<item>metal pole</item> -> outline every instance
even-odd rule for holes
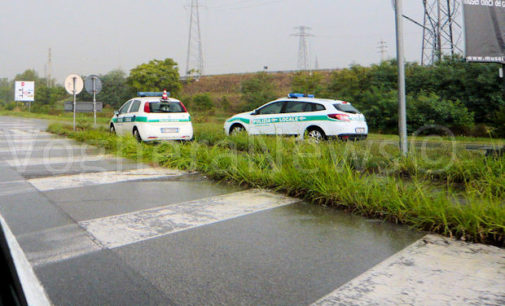
[[[73,80],[73,130],[76,131],[76,77],[74,77]]]
[[[92,77],[92,81],[93,97],[93,103],[94,121],[94,127],[96,127],[96,86],[95,81],[96,83],[96,78],[94,77]]]
[[[401,152],[405,157],[408,153],[407,131],[406,100],[405,77],[404,54],[403,27],[403,21],[402,17],[403,13],[402,0],[396,0],[395,3],[396,31],[397,58],[398,66],[398,88],[399,110],[399,125],[400,147]]]

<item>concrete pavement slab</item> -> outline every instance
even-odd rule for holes
[[[148,280],[125,264],[120,258],[108,250],[104,250],[60,262],[37,267],[35,271],[54,305],[173,305],[174,303]]]
[[[142,210],[169,204],[173,204],[215,196],[241,190],[236,187],[204,181],[192,181],[193,178],[189,177],[187,181],[173,181],[165,179],[157,181],[140,181],[117,183],[113,184],[89,186],[85,187],[51,191],[45,192],[45,195],[54,203],[60,207],[75,220],[80,221],[88,220]]]
[[[338,211],[304,203],[299,203],[269,210],[145,241],[113,249],[122,259],[154,284],[177,304],[203,305],[212,304],[247,305],[300,305],[312,303],[337,287],[347,282],[403,248],[422,236],[403,227],[354,216]]]
[[[76,224],[63,225],[65,226],[56,227],[41,231],[18,235],[17,238],[28,259],[34,267],[71,258],[98,251],[103,248],[96,243],[88,233]]]
[[[341,287],[320,300],[313,305],[462,305],[505,305],[505,249],[479,244],[462,242],[436,235],[428,235],[420,240]]]

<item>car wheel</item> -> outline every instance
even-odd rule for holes
[[[315,142],[319,142],[327,139],[325,133],[319,128],[315,127],[313,128],[309,128],[306,133],[306,138]]]
[[[231,127],[230,131],[230,135],[236,135],[244,132],[245,130],[245,128],[241,125],[235,125]]]
[[[115,135],[116,133],[116,132],[115,128],[113,124],[111,124],[110,127],[110,134]]]
[[[133,133],[133,135],[135,138],[139,143],[142,142],[142,139],[139,132],[137,128],[134,128]]]

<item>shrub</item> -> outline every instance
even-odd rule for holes
[[[253,77],[247,80],[241,82],[241,88],[242,100],[245,102],[244,111],[247,111],[258,107],[259,106],[276,98],[274,87],[272,83],[272,78],[264,72],[260,72]]]
[[[214,106],[212,99],[208,93],[204,93],[202,94],[198,94],[194,96],[193,96],[191,104],[193,109],[197,110],[198,111],[207,111],[211,110]]]

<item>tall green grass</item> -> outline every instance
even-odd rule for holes
[[[255,187],[269,188],[319,204],[335,206],[360,215],[382,219],[396,223],[407,224],[416,229],[430,231],[467,240],[505,246],[505,206],[503,202],[503,159],[486,159],[481,155],[459,152],[455,158],[444,155],[444,148],[429,150],[418,156],[414,153],[407,158],[402,157],[393,146],[379,147],[365,143],[344,143],[332,142],[316,144],[291,138],[234,136],[226,138],[220,136],[223,132],[208,126],[206,130],[196,127],[196,141],[191,143],[138,144],[132,137],[118,137],[109,135],[105,129],[84,129],[74,132],[67,126],[60,124],[52,124],[48,131],[105,148],[121,156],[161,166],[201,172],[212,178]],[[431,182],[431,177],[446,177],[446,182],[436,184]],[[457,181],[463,181],[459,186],[453,185],[453,177],[458,177]],[[469,178],[474,175],[479,177],[479,184]],[[408,179],[403,178],[401,173],[408,173]],[[452,165],[445,167],[450,159]]]

